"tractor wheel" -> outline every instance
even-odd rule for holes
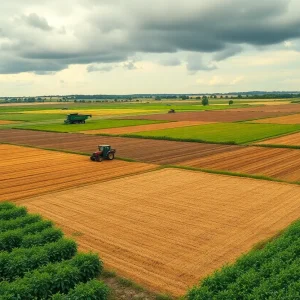
[[[90,158],[91,161],[95,161],[95,157],[92,155]]]
[[[108,159],[111,160],[115,159],[114,158],[114,153],[109,153],[108,155]]]
[[[98,156],[96,159],[97,162],[102,162],[103,161],[103,157],[102,156]]]

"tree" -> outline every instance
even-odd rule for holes
[[[229,100],[229,105],[232,105],[233,104],[233,100]]]
[[[209,101],[207,96],[203,96],[202,101],[202,105],[205,106],[209,105]]]

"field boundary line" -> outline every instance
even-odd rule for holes
[[[275,178],[262,175],[254,175],[236,172],[226,171],[220,170],[216,170],[201,168],[192,167],[181,165],[165,165],[162,167],[166,168],[170,168],[186,170],[208,173],[228,176],[245,178],[257,180],[262,180],[291,185],[290,184],[296,185],[300,185],[300,181],[287,181]]]

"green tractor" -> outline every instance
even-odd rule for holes
[[[63,122],[66,124],[84,124],[86,120],[90,117],[92,117],[92,115],[85,115],[76,113],[72,113],[72,114],[67,115],[67,119]]]
[[[115,155],[116,151],[115,149],[112,149],[110,145],[99,145],[98,147],[99,151],[94,152],[90,157],[90,160],[100,162],[104,159],[113,160]]]

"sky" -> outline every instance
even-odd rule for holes
[[[159,0],[11,0],[1,2],[0,19],[0,96],[19,96],[85,94],[127,94],[150,93],[211,93],[261,90],[268,91],[300,91],[300,0],[292,0]]]

